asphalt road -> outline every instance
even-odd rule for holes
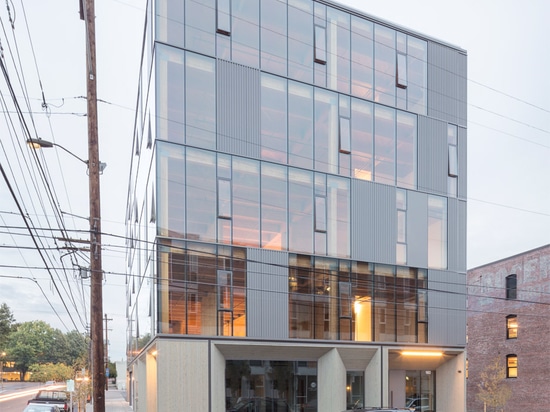
[[[40,388],[44,387],[44,385],[40,383],[16,382],[4,382],[2,387],[0,389],[0,411],[5,412],[22,412],[26,405],[28,400],[33,398]]]

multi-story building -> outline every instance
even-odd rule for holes
[[[424,403],[422,410],[457,411],[465,409],[466,248],[466,51],[327,0],[159,0],[148,3],[128,201],[128,324],[130,395],[136,411],[196,410],[222,412],[241,401],[276,402],[295,411],[341,411],[350,406],[402,406],[411,402]]]
[[[483,402],[479,399],[480,385],[485,387],[482,372],[490,372],[490,366],[498,360],[503,373],[500,386],[507,387],[511,395],[504,410],[516,411],[521,410],[539,410],[550,401],[546,388],[545,373],[548,367],[546,357],[550,349],[550,342],[546,339],[548,335],[548,319],[550,315],[550,243],[548,245],[468,270],[468,313],[467,320],[468,342],[467,346],[468,356],[467,403],[469,412],[485,411]],[[507,390],[496,389],[493,393],[502,395]]]

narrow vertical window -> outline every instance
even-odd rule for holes
[[[407,74],[407,56],[401,53],[397,53],[397,71],[396,75],[397,87],[404,89],[406,89],[408,85]]]
[[[225,35],[229,36],[231,31],[230,28],[230,12],[231,0],[217,0],[217,32]]]
[[[506,277],[506,299],[510,299],[510,300],[518,298],[517,297],[517,276],[516,274],[512,274]]]
[[[218,217],[230,219],[231,217],[231,184],[230,180],[222,179],[218,179]]]
[[[518,333],[518,326],[517,315],[508,315],[506,318],[507,339],[517,339]]]
[[[326,232],[327,227],[326,226],[326,197],[316,196],[315,199],[315,232]]]
[[[438,269],[447,269],[447,247],[448,243],[447,238],[447,198],[436,196],[428,196],[428,267]]]
[[[350,119],[348,118],[340,117],[339,143],[340,148],[340,152],[348,154],[351,152],[351,140]]]
[[[407,224],[407,194],[405,190],[398,189],[396,193],[397,221],[397,233],[396,256],[396,263],[399,264],[403,264],[403,265],[407,263],[407,232],[406,228]]]
[[[448,145],[448,195],[456,197],[458,194],[458,127],[455,125],[449,124],[447,129]]]
[[[315,26],[315,49],[314,62],[321,64],[326,64],[326,29],[323,27]]]
[[[510,354],[506,356],[507,366],[506,370],[507,374],[506,377],[509,378],[517,378],[518,374],[518,359],[516,354]]]

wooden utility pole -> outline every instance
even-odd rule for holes
[[[98,138],[96,66],[95,29],[95,13],[94,0],[79,0],[86,2],[83,8],[86,27],[86,66],[87,88],[88,146],[90,228],[91,294],[90,300],[91,306],[92,367],[93,412],[105,412],[105,375],[103,329],[103,302],[102,289],[103,279],[101,241],[100,182],[99,184],[100,170]]]

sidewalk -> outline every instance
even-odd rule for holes
[[[105,412],[124,412],[133,411],[126,399],[126,392],[124,391],[118,390],[110,386],[108,391],[105,392]],[[87,404],[86,412],[93,412],[93,408],[91,404]]]

